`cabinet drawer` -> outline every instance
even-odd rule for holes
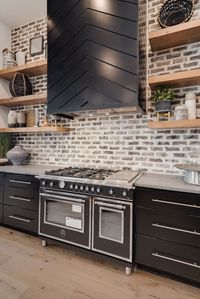
[[[15,228],[19,228],[27,231],[37,233],[38,231],[38,213],[34,211],[29,210],[16,207],[8,206],[9,205],[4,205],[4,224],[11,226]]]
[[[183,245],[180,245],[170,242],[143,236],[136,235],[136,245],[135,260],[136,262],[153,268],[162,271],[182,277],[200,283],[200,249]]]
[[[3,185],[0,185],[0,203],[3,203]]]
[[[160,211],[142,208],[136,208],[136,233],[145,235],[150,236],[161,239],[175,242],[188,245],[192,244],[194,246],[200,248],[200,216],[189,215],[187,216],[180,214],[175,215],[171,213],[163,211]]]
[[[4,222],[3,221],[3,206],[4,205],[0,204],[0,223]]]
[[[8,187],[22,188],[25,189],[33,190],[37,188],[39,188],[39,183],[37,179],[35,179],[35,177],[31,175],[12,174],[11,174],[7,174],[5,177],[5,185]]]
[[[0,185],[3,185],[4,181],[4,174],[2,173],[0,173]]]
[[[35,190],[31,192],[29,191],[31,190],[18,188],[12,187],[7,187],[4,193],[4,204],[6,204],[24,208],[27,209],[38,210],[39,202],[39,194],[38,190]]]
[[[135,205],[138,207],[150,208],[151,209],[163,210],[178,214],[193,214],[197,216],[200,216],[200,195],[198,194],[183,193],[179,192],[169,191],[155,189],[141,188],[137,188],[136,191]]]

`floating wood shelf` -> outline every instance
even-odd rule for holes
[[[55,126],[52,126],[50,127],[33,127],[15,128],[0,128],[0,133],[47,133],[55,132],[64,133],[72,131],[70,130],[72,129]]]
[[[193,70],[178,72],[170,74],[154,76],[155,77],[149,77],[149,84],[151,88],[151,89],[155,89],[157,87],[161,85],[165,86],[176,87],[192,86],[200,84],[200,69],[197,69]]]
[[[33,63],[29,63],[24,65],[18,66],[4,70],[0,70],[0,78],[11,80],[16,72],[19,72],[29,76],[30,77],[46,74],[47,72],[47,60],[41,60],[43,61],[38,61]]]
[[[200,21],[199,19],[197,20],[191,21],[181,24],[156,31],[150,32],[149,35],[149,39],[151,46],[152,51],[157,51],[182,45],[196,42],[200,41]]]
[[[149,121],[148,123],[148,127],[151,129],[174,129],[178,128],[182,129],[187,128],[185,129],[194,128],[200,128],[200,119],[195,119],[193,120],[189,120],[171,121]]]
[[[26,96],[20,97],[16,97],[5,99],[0,99],[0,106],[6,106],[10,107],[21,106],[29,105],[44,104],[47,102],[47,94],[45,93],[43,94],[38,94]]]

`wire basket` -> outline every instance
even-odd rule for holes
[[[161,7],[159,13],[158,20],[160,24],[163,28],[172,26],[189,21],[191,18],[194,12],[195,6],[195,0],[167,0]]]

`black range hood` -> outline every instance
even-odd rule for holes
[[[138,108],[138,78],[139,66],[138,25],[138,0],[132,0],[126,1],[120,0],[48,0],[48,102],[47,109],[49,114],[67,114],[87,110],[110,109],[115,109],[131,107]]]

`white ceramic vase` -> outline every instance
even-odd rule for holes
[[[185,99],[185,106],[187,107],[188,111],[188,119],[196,119],[196,94],[192,92],[190,92],[186,94],[185,97],[186,101]]]
[[[9,111],[8,116],[8,127],[12,128],[15,127],[16,127],[17,123],[17,115],[16,111],[11,111],[13,110]]]
[[[22,146],[18,145],[16,146],[14,146],[11,150],[7,152],[7,158],[11,161],[13,165],[17,166],[22,165],[25,160],[29,157],[29,154]]]

